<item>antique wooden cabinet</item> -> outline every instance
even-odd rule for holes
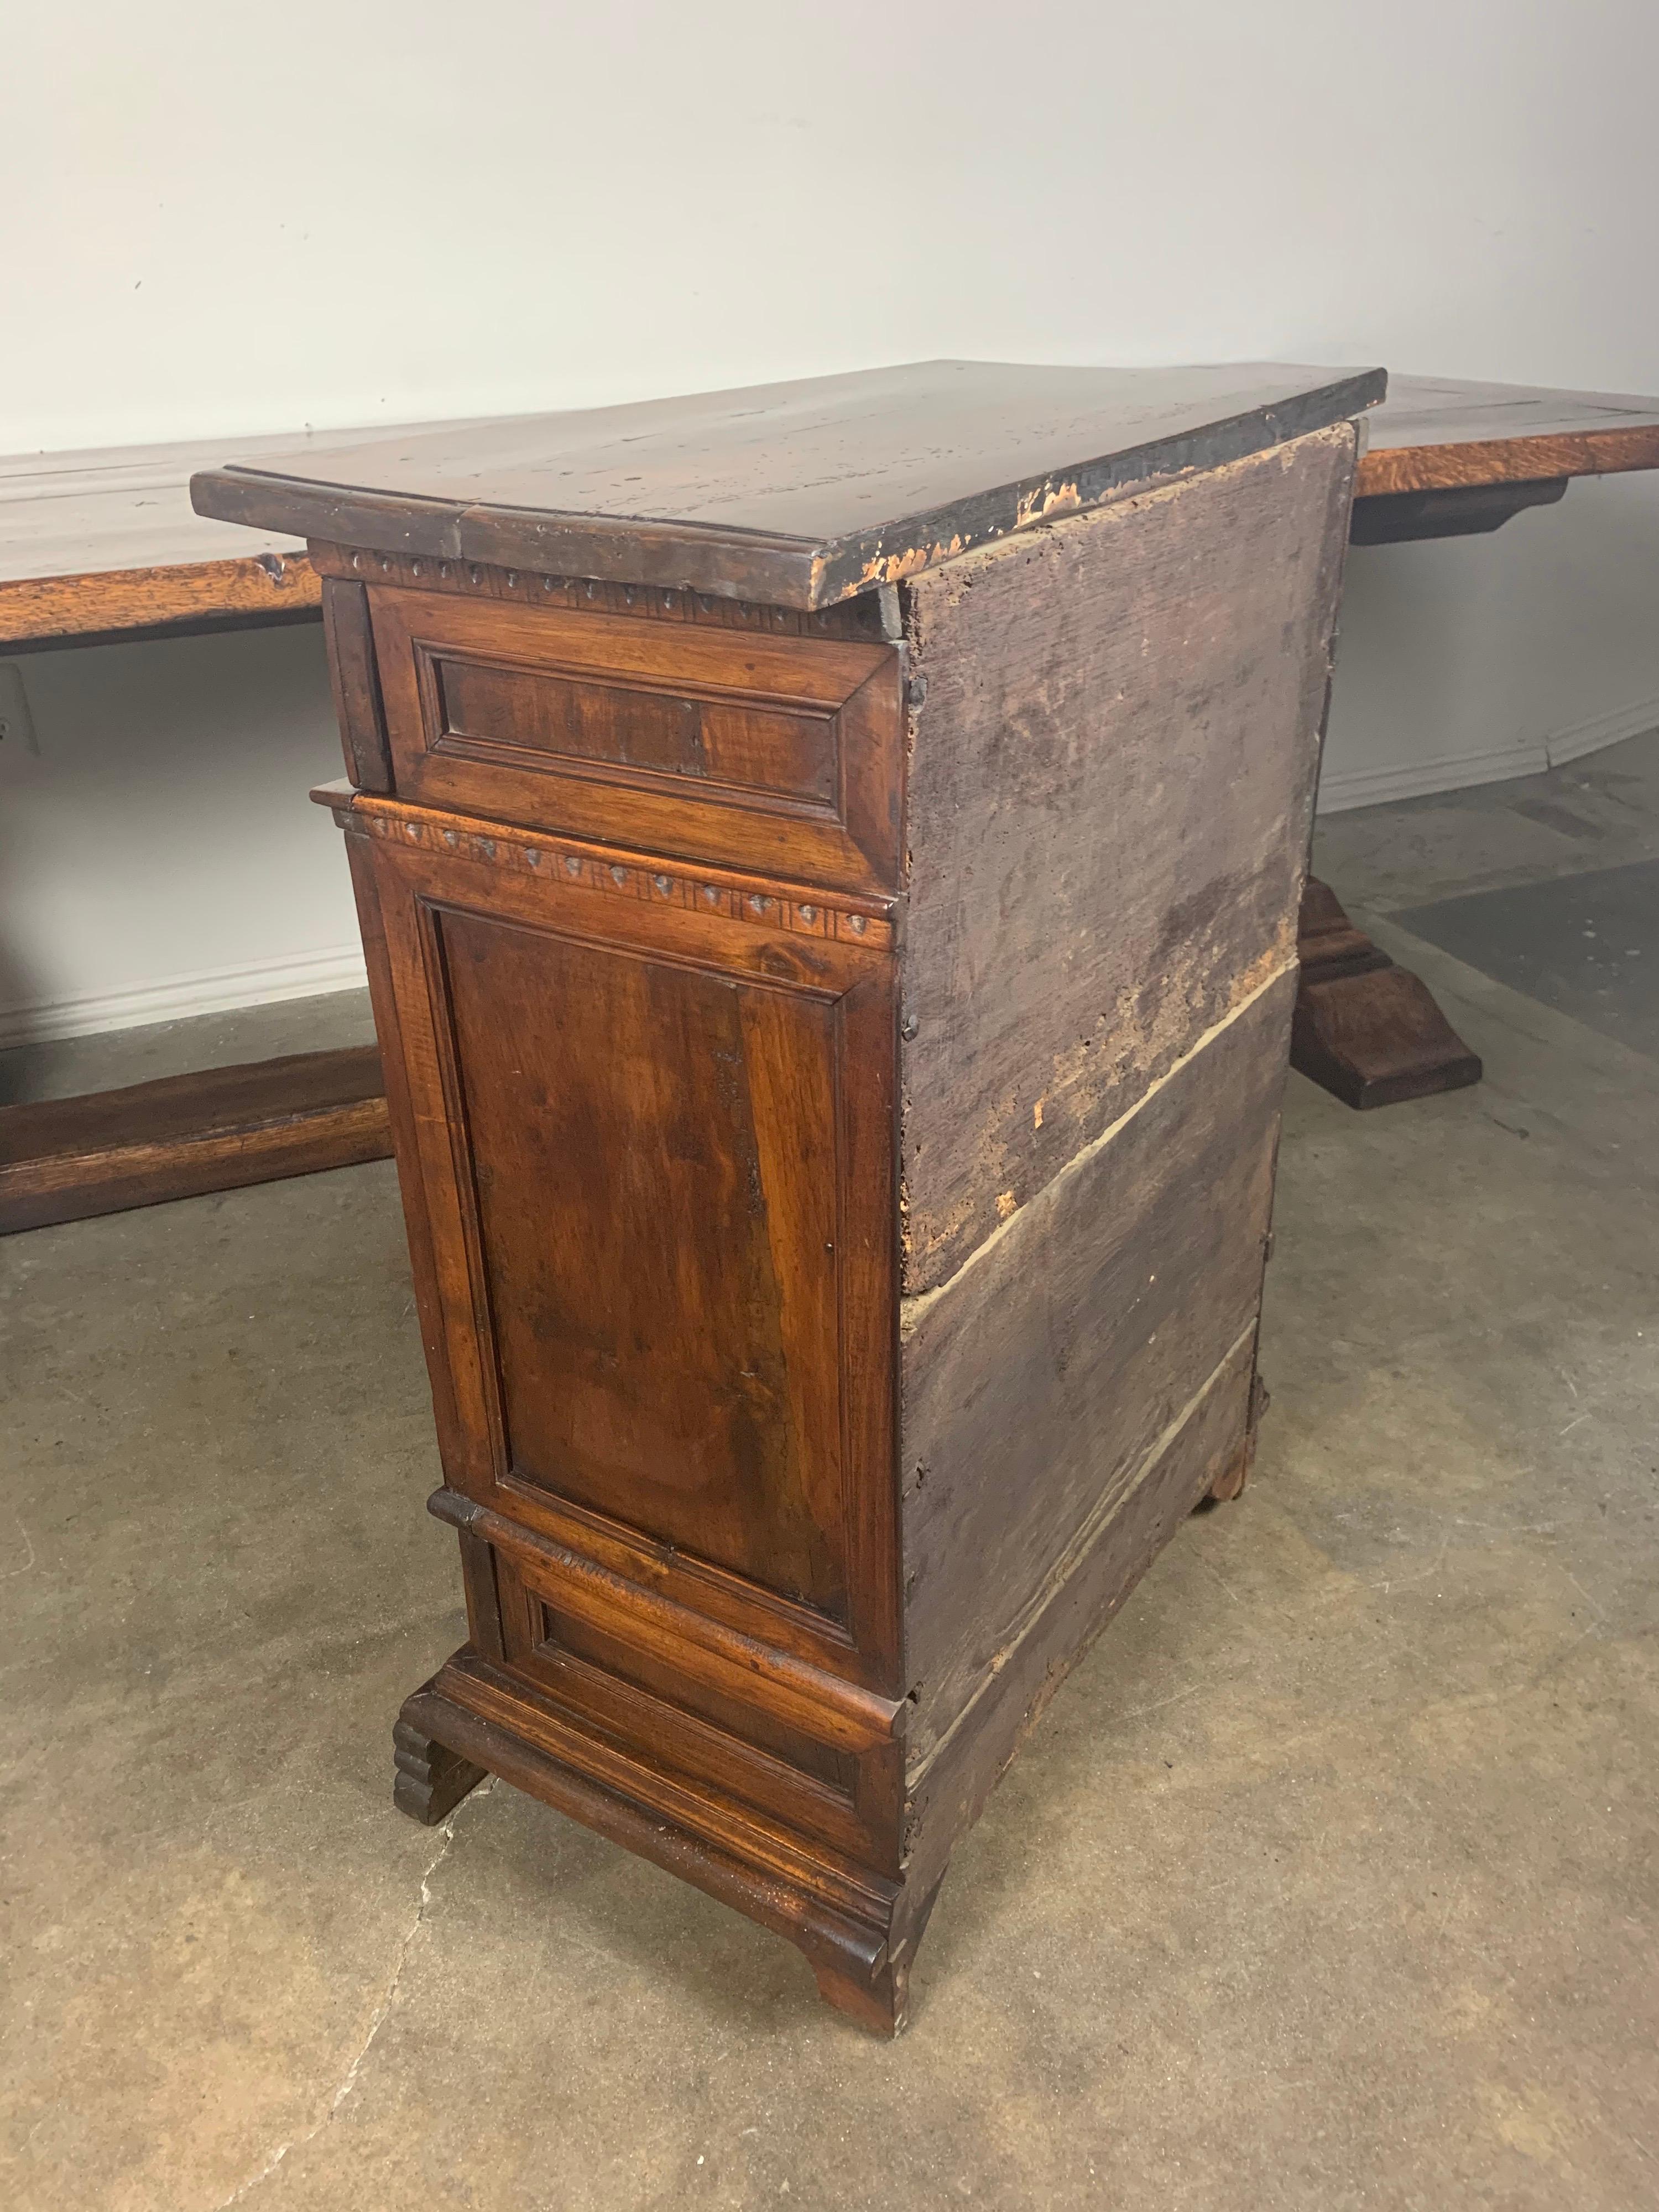
[[[470,1635],[397,1724],[398,1803],[434,1821],[489,1770],[726,1899],[800,1945],[830,2002],[885,2032],[902,2023],[908,1970],[950,1853],[1047,1696],[1190,1508],[1240,1487],[1254,1438],[1255,1335],[1295,978],[1295,936],[1360,411],[1382,394],[1381,375],[1282,368],[1123,372],[939,363],[684,400],[475,426],[198,478],[202,511],[306,534],[319,568],[350,781],[318,793],[343,827],[358,891],[447,1483],[431,1507],[459,1531]]]

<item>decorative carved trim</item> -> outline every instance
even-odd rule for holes
[[[651,905],[673,907],[775,930],[838,940],[876,949],[891,946],[894,938],[892,901],[854,901],[845,893],[823,894],[805,886],[785,886],[718,869],[686,871],[685,864],[494,825],[489,829],[452,817],[377,800],[342,784],[320,787],[312,797],[330,807],[340,825],[393,844],[406,846]]]
[[[775,635],[883,641],[887,635],[879,593],[870,592],[814,613],[675,588],[567,577],[461,560],[362,550],[314,542],[308,551],[319,573],[362,582],[505,599],[517,603]]]

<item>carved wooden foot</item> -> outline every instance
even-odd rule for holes
[[[1368,1109],[1468,1086],[1481,1079],[1482,1063],[1453,1030],[1420,978],[1400,968],[1350,921],[1328,886],[1310,877],[1304,890],[1299,921],[1300,982],[1293,1020],[1291,1065],[1352,1108]]]
[[[839,1957],[816,1948],[809,1954],[821,1996],[832,2007],[878,2033],[891,2039],[902,2032],[907,2023],[909,1972],[943,1880],[942,1874],[920,1905],[896,1916],[894,1931],[874,1972],[851,1952]]]
[[[471,1763],[424,1735],[417,1726],[400,1717],[393,1729],[396,1774],[393,1794],[395,1807],[424,1826],[438,1824],[485,1777],[486,1770]]]
[[[896,2036],[905,2026],[908,1996],[908,1960],[896,1968],[886,1965],[875,1977],[867,1979],[817,1959],[812,1964],[820,1995],[830,2006],[878,2034],[890,2038]]]

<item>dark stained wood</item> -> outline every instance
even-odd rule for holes
[[[383,684],[393,775],[399,794],[429,807],[469,805],[501,819],[797,875],[850,890],[895,885],[898,872],[898,755],[902,736],[899,653],[892,645],[727,632],[375,585],[368,594]]]
[[[439,1824],[470,1791],[485,1778],[487,1769],[469,1761],[426,1735],[407,1718],[400,1717],[394,1728],[394,1801],[398,1808],[426,1826]]]
[[[1352,922],[1328,884],[1310,877],[1304,892],[1299,926],[1300,981],[1291,1042],[1291,1066],[1356,1109],[1395,1103],[1474,1085],[1482,1079],[1482,1062],[1453,1030],[1420,978],[1400,968]]]
[[[565,438],[621,439],[638,417],[516,427],[301,497],[322,574],[351,782],[318,792],[346,831],[375,1007],[446,1482],[430,1503],[461,1541],[469,1640],[403,1709],[398,1802],[434,1820],[488,1770],[726,1899],[802,1948],[828,2001],[881,2033],[903,2024],[910,1966],[954,1843],[1050,1690],[1189,1509],[1239,1489],[1260,1411],[1254,1355],[1294,971],[1295,918],[1356,441],[1330,379],[1231,413],[1237,373],[1115,379],[933,370],[765,394],[745,425],[730,394],[659,411],[631,449],[653,511],[573,537],[536,471]],[[455,484],[500,492],[506,463],[528,465],[514,512],[462,501],[471,544],[432,527]],[[949,537],[882,540],[880,518],[914,514],[951,498]],[[1078,441],[1078,410],[1110,401],[1120,444]],[[844,531],[839,538],[778,539],[782,511]],[[222,473],[212,500],[276,495]],[[835,563],[859,542],[868,557],[853,586]]]
[[[349,581],[503,600],[516,605],[550,607],[587,614],[624,616],[638,620],[774,637],[827,637],[878,642],[898,637],[897,594],[892,588],[881,588],[811,611],[696,592],[562,574],[545,569],[524,569],[481,562],[438,560],[390,552],[366,551],[314,540],[307,550],[319,574]]]
[[[1567,492],[1569,479],[1565,478],[1450,486],[1443,489],[1374,495],[1355,503],[1350,532],[1350,544],[1362,545],[1413,542],[1492,532],[1528,508],[1558,502]]]
[[[791,992],[559,933],[453,909],[432,919],[477,1210],[477,1240],[501,1382],[502,1461],[512,1476],[843,1620],[848,1586],[834,1349],[837,999]]]
[[[304,1054],[169,1078],[98,1094],[0,1109],[0,1234],[384,1158],[392,1152],[378,1052],[371,1047]]]
[[[998,537],[1121,496],[1124,490],[1221,465],[1346,418],[1382,398],[1384,375],[1265,363],[1157,371],[941,362],[593,410],[507,419],[463,434],[441,429],[289,461],[240,460],[195,477],[191,491],[199,512],[381,553],[611,580],[811,610],[915,574]]]
[[[669,872],[652,857],[462,827],[397,803],[359,799],[346,811],[366,836],[387,965],[378,997],[394,1005],[439,1289],[435,1304],[459,1416],[453,1486],[579,1550],[607,1537],[627,1572],[774,1635],[782,1625],[835,1666],[886,1684],[898,1662],[891,1507],[891,927],[822,892],[796,901],[781,884]]]
[[[1471,1085],[1482,1079],[1483,1063],[1453,1030],[1427,988],[1416,975],[1391,964],[1380,969],[1303,987],[1292,1034],[1291,1065],[1350,1107],[1361,1109],[1394,1104]]]
[[[322,611],[331,684],[348,775],[355,787],[385,796],[394,790],[393,769],[366,589],[363,585],[328,576],[322,581]]]
[[[1368,449],[1362,460],[1357,488],[1358,497],[1528,480],[1540,481],[1659,467],[1659,398],[1395,375],[1390,378],[1386,403],[1370,418]]]
[[[529,1704],[502,1676],[462,1652],[432,1686],[405,1701],[402,1718],[411,1729],[441,1743],[785,1936],[804,1952],[827,2001],[865,2026],[890,2036],[904,2025],[905,1984],[922,1917],[891,1881],[811,1860],[778,1837],[740,1820],[723,1824],[721,1834],[704,1833],[673,1815],[696,1808],[690,1792],[664,1792],[648,1767],[609,1757],[552,1715]],[[463,1705],[453,1692],[464,1687],[471,1701]],[[672,1813],[654,1802],[666,1794]]]
[[[1105,511],[1093,528],[1067,525],[954,564],[913,586],[908,628],[917,685],[906,832],[913,859],[907,938],[903,1063],[907,1291],[934,1286],[1191,1047],[1295,957],[1294,914],[1311,820],[1330,632],[1341,571],[1353,461],[1352,428],[1346,425]]]
[[[1304,888],[1298,927],[1299,986],[1291,1043],[1291,1066],[1350,1106],[1361,1109],[1399,1103],[1473,1085],[1482,1079],[1482,1063],[1450,1027],[1421,979],[1401,969],[1352,921],[1328,885],[1310,876]]]

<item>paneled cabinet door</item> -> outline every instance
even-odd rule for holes
[[[893,962],[879,915],[818,904],[817,894],[684,872],[594,848],[550,847],[393,809],[351,836],[389,1080],[449,1484],[623,1578],[874,1687],[896,1689],[899,1653],[894,1429]]]

